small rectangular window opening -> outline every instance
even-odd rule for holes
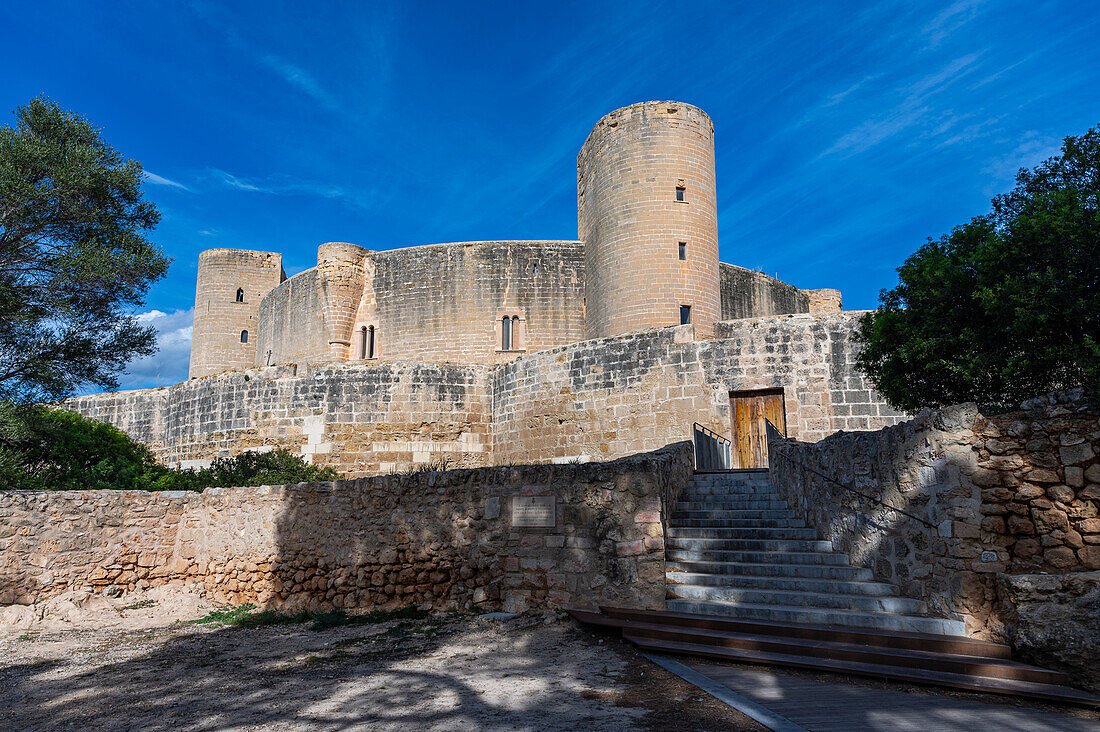
[[[680,305],[680,324],[682,325],[691,324],[691,305]]]
[[[686,260],[686,242],[678,242],[678,259],[684,261]]]
[[[685,187],[681,186],[676,186],[676,202],[685,202]]]

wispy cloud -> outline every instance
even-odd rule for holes
[[[125,388],[144,388],[174,384],[187,380],[194,313],[193,309],[179,310],[168,313],[155,309],[136,315],[137,320],[143,325],[152,326],[157,330],[157,352],[150,356],[137,359],[129,363],[120,381],[120,385]]]
[[[241,190],[253,192],[262,192],[266,193],[271,192],[258,185],[233,175],[223,170],[217,169],[212,169],[212,173],[221,180],[221,182],[229,187]]]
[[[244,178],[220,169],[212,168],[208,173],[223,186],[242,191],[274,195],[298,195],[340,200],[357,207],[369,209],[377,205],[383,198],[377,188],[350,189],[321,182],[280,175],[262,179]]]
[[[289,84],[297,88],[327,108],[334,111],[339,108],[337,100],[322,88],[309,72],[277,56],[270,54],[265,54],[258,59],[261,63],[278,74]]]
[[[974,18],[983,0],[959,0],[936,15],[923,29],[923,33],[932,46],[937,45]]]
[[[184,185],[176,181],[155,174],[145,169],[143,172],[145,178],[152,184],[173,187],[190,192],[191,189]]]

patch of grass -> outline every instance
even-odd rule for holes
[[[156,603],[152,600],[146,599],[134,603],[123,608],[125,610],[134,610],[148,608],[154,606]]]
[[[38,635],[38,631],[30,631],[17,637],[17,641],[32,641],[37,639]]]
[[[220,625],[232,624],[238,619],[256,609],[254,604],[246,604],[233,608],[228,608],[212,611],[207,615],[201,618],[191,621],[197,624],[222,624]]]
[[[349,625],[374,624],[400,619],[411,620],[423,619],[429,616],[428,612],[419,610],[414,606],[407,606],[393,610],[376,610],[361,614],[349,614],[341,610],[336,610],[319,613],[303,612],[291,615],[274,610],[264,610],[255,612],[255,605],[247,604],[234,608],[229,608],[211,612],[206,616],[193,622],[201,624],[215,623],[221,625],[230,625],[242,628],[252,628],[275,625],[310,623],[311,631],[321,631],[331,628]]]

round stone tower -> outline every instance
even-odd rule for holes
[[[616,110],[599,119],[578,155],[578,234],[585,247],[586,338],[596,338],[690,322],[701,336],[710,336],[721,313],[713,125],[708,115],[697,107],[679,102],[643,102]]]
[[[232,369],[252,368],[255,364],[259,309],[262,299],[285,278],[281,263],[281,254],[233,249],[214,249],[201,252],[199,258],[189,371],[189,378],[205,376]]]

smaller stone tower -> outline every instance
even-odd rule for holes
[[[599,120],[578,154],[578,231],[585,248],[585,334],[590,339],[690,322],[701,335],[709,336],[721,314],[713,122],[700,108],[678,101],[639,103],[613,111]]]
[[[200,253],[199,259],[189,372],[189,378],[205,376],[232,369],[253,367],[256,361],[255,353],[259,310],[262,299],[286,277],[281,264],[281,254],[233,249],[213,249]]]

